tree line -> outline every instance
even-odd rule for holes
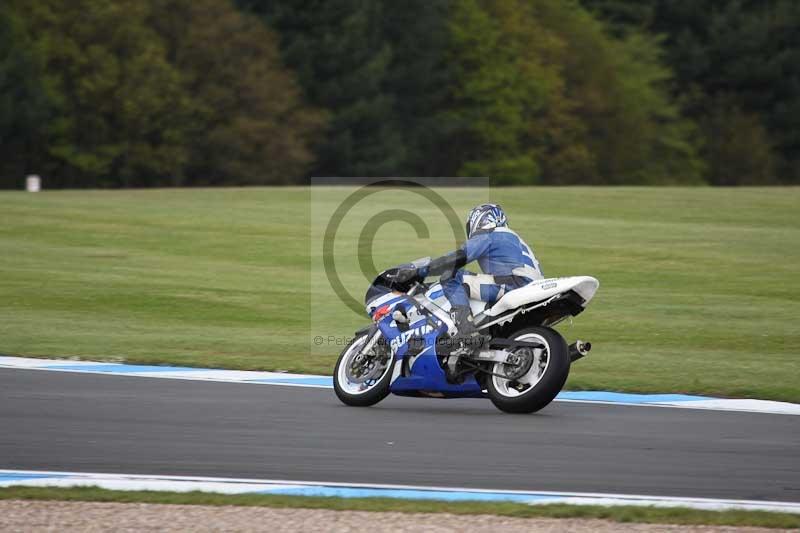
[[[0,187],[19,188],[24,174],[42,174],[47,187],[135,187],[305,183],[310,176],[490,176],[495,184],[800,184],[800,3],[789,0],[238,0],[6,0],[0,7]]]

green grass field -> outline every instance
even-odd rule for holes
[[[0,353],[52,355],[135,362],[330,373],[340,346],[312,346],[311,338],[321,332],[347,334],[366,322],[333,298],[319,269],[319,244],[325,220],[321,213],[339,204],[348,192],[343,189],[257,188],[249,189],[45,192],[37,194],[2,192],[0,200]],[[800,189],[620,188],[526,188],[491,190],[491,199],[504,205],[512,226],[532,244],[548,277],[587,274],[600,278],[601,289],[586,313],[559,328],[570,341],[578,337],[594,342],[593,354],[573,367],[568,388],[693,393],[800,401],[798,362],[800,354]],[[379,268],[420,256],[444,253],[452,244],[452,236],[440,221],[428,239],[419,239],[401,222],[381,226],[372,253]],[[355,244],[367,211],[384,206],[413,206],[411,198],[376,196],[344,225],[336,244],[342,256],[357,256]],[[488,199],[468,189],[441,189],[461,218],[472,204]],[[353,262],[339,266],[345,285],[360,297],[367,284]],[[436,218],[435,207],[421,206],[423,218]]]

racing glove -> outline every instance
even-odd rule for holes
[[[419,272],[416,266],[402,266],[397,268],[395,272],[385,274],[386,278],[395,283],[405,283],[419,276]]]

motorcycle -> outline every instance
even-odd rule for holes
[[[492,305],[478,300],[470,300],[475,325],[481,335],[479,347],[455,341],[456,327],[450,315],[450,305],[438,281],[428,283],[419,276],[399,283],[392,278],[401,269],[407,269],[409,265],[401,265],[380,273],[366,291],[365,308],[373,323],[358,331],[339,356],[334,371],[334,387],[337,397],[349,406],[372,406],[392,394],[403,396],[443,398],[489,398],[496,407],[508,413],[531,413],[546,407],[561,390],[568,377],[571,364],[589,353],[592,344],[579,340],[569,345],[553,327],[564,320],[581,314],[594,296],[599,286],[598,280],[589,276],[542,279],[507,292]],[[419,269],[428,265],[430,257],[410,263]]]

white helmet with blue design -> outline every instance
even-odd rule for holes
[[[491,231],[498,227],[507,227],[507,218],[503,210],[498,204],[486,203],[475,207],[470,212],[467,219],[466,228],[466,233],[468,239],[477,234],[487,231]]]

